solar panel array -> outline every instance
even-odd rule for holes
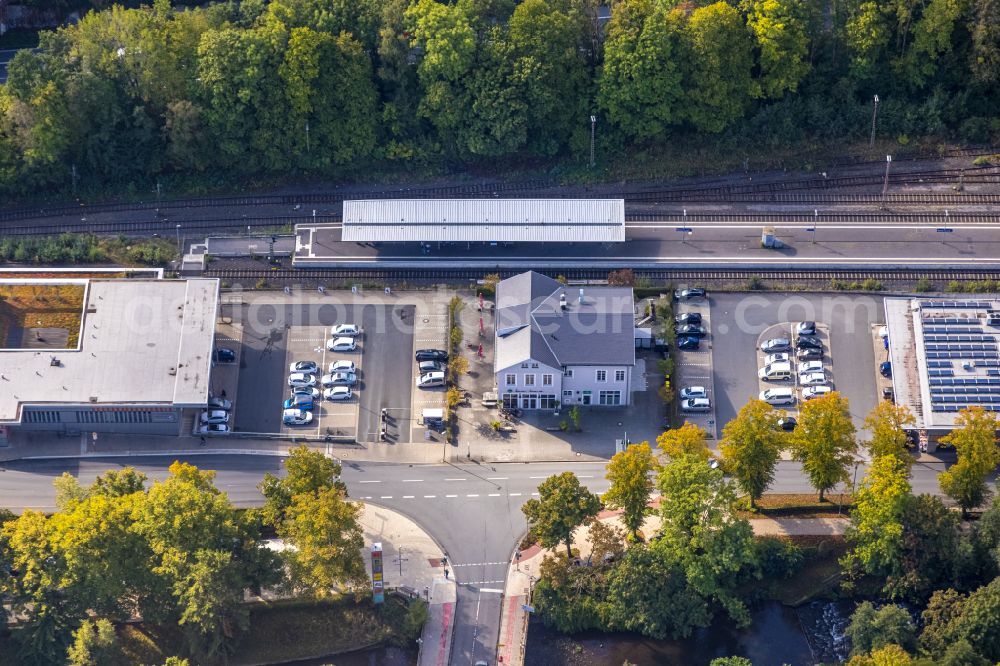
[[[979,317],[923,317],[922,321],[925,326],[942,325],[977,325],[981,323]]]
[[[928,377],[949,377],[954,376],[953,370],[949,369],[928,369]]]
[[[932,404],[931,408],[933,412],[959,412],[970,406],[967,404]],[[993,411],[1000,412],[1000,404],[986,404],[981,406],[987,411]]]
[[[927,368],[953,368],[953,362],[946,360],[931,360],[927,362]]]
[[[992,335],[930,335],[924,334],[924,342],[995,342],[996,338]]]
[[[971,359],[975,360],[976,364],[981,364],[981,359],[994,359],[999,357],[996,351],[929,351],[925,353],[927,359]]]
[[[920,301],[920,308],[935,309],[985,309],[992,308],[993,301],[976,301],[971,300],[967,301]]]

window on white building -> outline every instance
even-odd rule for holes
[[[525,386],[531,386],[535,385],[535,374],[524,374],[524,382]]]
[[[596,370],[596,381],[603,382],[607,381],[607,370]]]
[[[511,386],[516,385],[516,375],[512,373],[510,374],[506,374],[506,385]]]
[[[626,374],[625,370],[615,370],[615,382],[621,382],[625,381]]]
[[[573,377],[573,369],[569,368],[565,368],[564,371],[564,377]]]
[[[603,390],[599,392],[599,405],[621,405],[621,391]]]
[[[542,374],[542,386],[551,386],[553,382],[553,374]]]
[[[539,364],[537,363],[532,363],[531,366],[531,368],[535,369],[539,368]]]
[[[521,368],[523,369],[527,369],[529,366],[527,362],[525,362],[521,364]]]

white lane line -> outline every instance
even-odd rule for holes
[[[487,496],[492,497],[498,497],[502,495],[499,493],[491,493]]]
[[[427,498],[436,498],[436,495],[425,495],[422,497]]]
[[[446,478],[445,481],[463,481],[468,480],[465,478]]]
[[[412,495],[405,495],[401,497],[404,499],[412,499],[415,497]]]
[[[508,565],[508,562],[484,562],[482,563],[472,563],[456,564],[452,564],[452,567],[457,568],[461,567],[482,566],[499,566]]]
[[[356,483],[362,484],[373,483],[379,483],[382,481],[378,480],[361,480]]]
[[[510,493],[509,496],[514,497],[520,496],[523,494],[521,493]]]
[[[508,480],[509,477],[487,477],[487,480]]]
[[[477,494],[467,494],[466,497],[469,498],[476,498],[480,496]]]
[[[455,494],[446,494],[445,497],[448,498],[456,498],[459,496]]]
[[[587,479],[594,478],[594,476],[592,475],[577,475],[576,474],[577,478],[583,479]]]
[[[544,479],[549,478],[546,476],[529,476],[529,479]]]
[[[380,496],[381,499],[393,499],[393,496]]]
[[[538,496],[539,494],[538,492],[534,492],[530,494],[532,494],[532,496]]]
[[[360,499],[372,499],[372,496],[365,496]]]
[[[420,479],[404,479],[401,481],[405,483],[410,482],[421,482],[424,480]]]

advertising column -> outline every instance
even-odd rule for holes
[[[380,542],[372,543],[371,550],[372,578],[373,590],[373,603],[380,604],[384,602],[384,582],[383,571],[382,546]]]

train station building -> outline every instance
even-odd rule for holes
[[[197,413],[208,404],[220,282],[215,279],[164,280],[160,279],[0,279],[0,438],[23,430],[86,436],[93,433],[121,433],[175,435],[191,432]]]
[[[893,396],[896,403],[907,406],[916,418],[915,428],[933,440],[955,428],[958,413],[969,406],[979,406],[990,412],[1000,413],[1000,300],[988,297],[971,299],[885,298],[885,310],[888,333],[888,357],[891,364]]]

